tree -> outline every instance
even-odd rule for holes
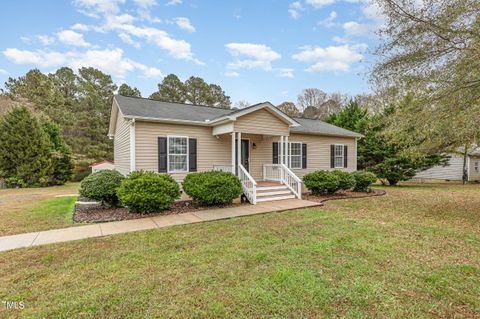
[[[163,79],[161,83],[158,84],[158,91],[153,93],[149,98],[152,99],[166,102],[185,103],[186,101],[186,95],[184,83],[174,74],[169,74]]]
[[[480,32],[480,7],[477,0],[449,0],[443,1],[427,0],[423,1],[407,0],[375,0],[386,19],[384,26],[380,31],[384,41],[375,52],[380,58],[372,73],[372,79],[379,87],[395,87],[402,95],[406,92],[415,92],[415,99],[395,112],[385,132],[387,138],[396,144],[402,144],[404,154],[412,158],[421,158],[431,153],[454,150],[465,145],[480,140],[480,130],[478,130],[478,114],[480,114],[480,98],[478,94],[480,87],[480,42],[478,36]]]
[[[111,160],[113,157],[113,146],[111,141],[107,136],[110,117],[110,111],[113,100],[113,95],[117,88],[110,75],[105,74],[99,70],[90,67],[84,68],[79,69],[79,86],[80,90],[79,107],[79,111],[76,116],[75,124],[77,129],[78,134],[75,145],[73,145],[75,152],[97,160],[104,159]]]
[[[163,79],[162,83],[158,84],[158,91],[150,95],[151,99],[168,102],[185,103],[189,103],[199,105],[206,105],[229,109],[231,105],[230,97],[226,95],[222,88],[219,85],[206,83],[202,78],[192,76],[183,83],[175,74],[170,74]]]
[[[71,153],[70,147],[64,142],[60,132],[60,128],[57,124],[53,122],[48,119],[43,119],[42,128],[48,136],[53,147],[52,152],[52,163],[53,169],[51,175],[49,176],[48,183],[50,185],[62,185],[66,183],[72,177],[73,173],[74,166]]]
[[[245,100],[241,100],[235,103],[235,107],[234,108],[238,109],[242,109],[247,107],[251,105],[251,103]]]
[[[52,144],[48,136],[41,127],[39,122],[25,106],[15,107],[0,120],[0,176],[7,178],[13,178],[20,179],[28,185],[46,185],[52,172]]]
[[[346,99],[346,96],[339,93],[328,94],[318,89],[314,88],[310,88],[308,89],[304,89],[300,95],[298,95],[297,104],[303,112],[303,117],[313,119],[320,119],[328,117],[330,115],[340,111],[345,103]]]
[[[358,169],[365,169],[373,172],[381,179],[385,180],[391,185],[395,185],[401,181],[407,180],[415,176],[418,171],[424,170],[436,165],[446,164],[447,158],[439,154],[429,154],[425,157],[421,159],[412,159],[402,155],[402,146],[390,143],[384,136],[384,131],[390,117],[395,111],[395,106],[391,106],[380,113],[374,115],[370,115],[366,108],[359,107],[358,103],[352,100],[342,111],[327,118],[326,121],[337,126],[357,132],[365,136],[358,141],[357,148],[357,165]]]
[[[118,95],[119,94],[123,96],[137,97],[141,97],[141,92],[135,87],[133,87],[133,88],[128,85],[124,83],[119,87],[118,91]]]
[[[276,107],[284,113],[291,117],[297,117],[299,116],[299,112],[297,108],[293,102],[283,102]]]

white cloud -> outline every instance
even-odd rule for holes
[[[79,23],[77,23],[73,25],[70,28],[70,29],[78,31],[89,31],[90,29],[91,28],[87,25]]]
[[[57,33],[57,38],[58,36],[59,41],[65,44],[73,46],[87,47],[91,46],[91,44],[85,41],[82,34],[76,32],[71,30],[64,30]]]
[[[5,75],[9,73],[4,69],[0,69],[0,74],[4,74]]]
[[[79,11],[88,16],[97,18],[105,14],[117,14],[120,10],[120,5],[126,1],[124,0],[75,0],[74,3],[77,7]]]
[[[306,0],[305,3],[312,6],[316,9],[333,4],[334,2],[335,4],[335,0]]]
[[[193,32],[197,31],[196,30],[188,18],[183,17],[179,17],[174,19],[176,24],[182,29],[192,33]]]
[[[174,6],[180,4],[182,4],[182,0],[171,0],[167,2],[166,5],[167,6]]]
[[[350,36],[366,36],[373,35],[374,32],[376,28],[375,25],[369,24],[359,23],[354,21],[350,21],[343,24],[343,28],[346,34]]]
[[[157,4],[156,0],[134,0],[135,4],[140,7],[143,8],[148,8],[156,5]]]
[[[138,41],[134,41],[130,36],[130,35],[123,33],[119,33],[118,35],[123,42],[127,44],[133,45],[133,46],[138,49],[142,46],[141,45]]]
[[[93,67],[99,69],[108,74],[122,78],[128,73],[137,70],[143,71],[146,77],[157,76],[162,73],[158,69],[149,67],[124,57],[123,50],[118,48],[101,50],[88,50],[84,52],[73,51],[59,52],[48,52],[40,50],[33,51],[21,50],[14,48],[9,48],[3,51],[4,56],[15,64],[31,65],[43,68],[49,68],[61,66],[68,66],[74,69],[82,67]]]
[[[225,45],[225,46],[229,53],[237,59],[235,61],[228,64],[228,68],[231,69],[236,70],[244,68],[250,69],[255,68],[262,69],[268,71],[272,69],[271,64],[272,62],[281,58],[280,54],[274,51],[269,47],[263,44],[241,43],[229,43]]]
[[[154,67],[150,67],[144,70],[144,76],[148,78],[158,78],[163,77],[163,75],[160,69]]]
[[[230,77],[238,77],[239,75],[239,73],[234,71],[227,71],[226,73],[225,71],[225,76]]]
[[[38,40],[44,45],[49,45],[54,43],[55,41],[56,40],[52,37],[45,35],[41,35],[37,36]]]
[[[294,78],[294,73],[293,75],[294,70],[290,68],[281,68],[279,69],[278,70],[278,76],[281,77]]]
[[[330,46],[325,48],[308,46],[302,47],[300,52],[292,56],[292,58],[299,61],[313,64],[308,67],[306,71],[311,72],[334,71],[341,71],[345,72],[350,70],[350,65],[363,59],[363,56],[361,52],[368,47],[364,44],[356,44],[352,45]]]
[[[335,26],[335,22],[334,22],[337,17],[337,13],[335,11],[331,11],[328,17],[318,22],[318,25],[320,25],[324,26],[328,28]]]
[[[294,19],[298,19],[300,16],[300,11],[304,10],[300,2],[298,1],[296,1],[289,4],[289,8],[288,12],[290,16]]]

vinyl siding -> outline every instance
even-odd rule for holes
[[[218,138],[212,135],[212,128],[200,126],[169,124],[150,122],[136,121],[136,170],[142,170],[158,171],[158,137],[177,136],[184,136],[197,139],[197,171],[204,171],[212,170],[214,164],[223,165],[231,165],[231,135],[227,134],[223,135]],[[172,177],[178,182],[182,182],[187,173],[171,173]]]
[[[297,176],[301,178],[306,174],[318,170],[331,170],[330,165],[330,144],[343,144],[348,146],[348,159],[347,168],[339,170],[352,171],[356,171],[355,142],[355,138],[337,137],[301,134],[291,134],[289,138],[290,142],[299,142],[307,144],[307,169],[291,169]],[[272,142],[279,142],[279,137],[263,137],[259,135],[248,135],[242,135],[242,138],[250,138],[251,142],[250,149],[250,173],[255,180],[263,180],[263,164],[272,164]],[[253,143],[256,143],[256,149],[253,149]]]
[[[469,178],[470,181],[480,181],[480,157],[476,157],[472,156],[470,158]],[[475,162],[478,162],[479,164],[479,169],[477,172],[475,169]]]
[[[463,157],[458,155],[450,155],[452,156],[449,162],[450,165],[445,167],[441,166],[435,166],[427,170],[417,173],[413,180],[420,179],[446,180],[458,181],[462,181],[463,161]]]
[[[234,125],[234,130],[238,132],[255,134],[272,135],[289,135],[289,125],[282,121],[277,117],[266,110],[262,109],[255,112],[242,116],[238,118]]]
[[[125,175],[130,172],[130,123],[121,116],[121,114],[118,114],[117,117],[116,127],[114,137],[114,159],[115,169],[121,173]]]

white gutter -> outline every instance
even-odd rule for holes
[[[135,134],[135,119],[132,119],[130,125],[130,130],[129,134],[130,140],[130,172],[131,172],[135,171],[136,167],[136,151],[135,153],[136,148],[135,139],[136,141]]]

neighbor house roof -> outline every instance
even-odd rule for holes
[[[109,161],[102,161],[100,162],[94,163],[90,165],[89,166],[89,167],[93,167],[98,166],[104,164],[109,164],[113,165],[115,164]]]
[[[267,107],[275,114],[290,124],[292,132],[301,133],[338,136],[357,137],[362,137],[362,135],[326,123],[319,120],[313,120],[297,118],[293,119],[282,112],[268,102],[259,103],[239,110],[225,109],[216,107],[188,104],[165,102],[142,98],[120,96],[116,94],[114,98],[123,116],[129,118],[159,120],[165,120],[183,122],[187,122],[199,125],[209,125],[224,120],[234,120],[238,117],[260,108]]]

